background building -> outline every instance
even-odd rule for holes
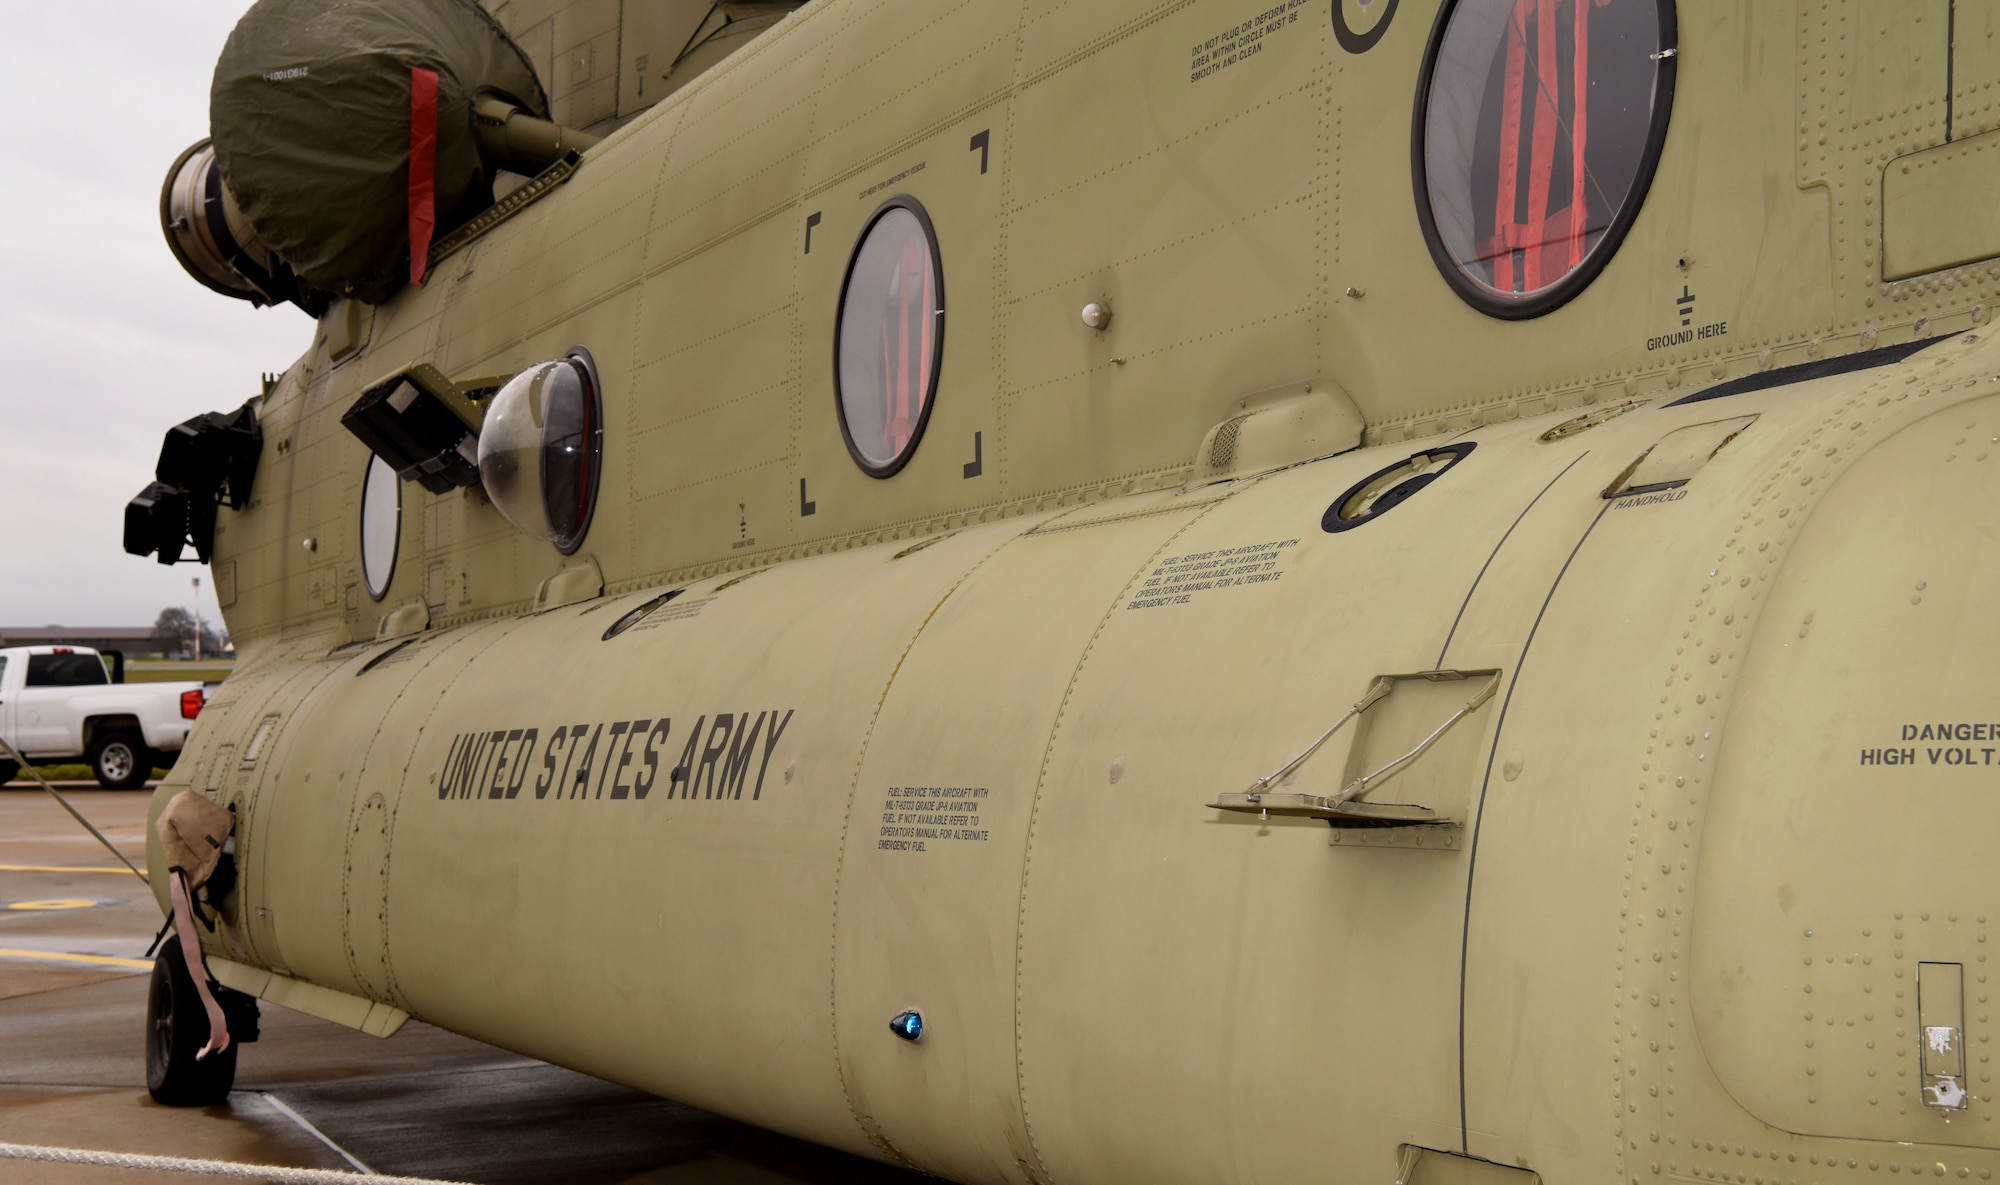
[[[128,658],[158,657],[176,655],[191,645],[190,638],[172,639],[156,631],[155,627],[77,627],[55,626],[33,627],[0,627],[0,647],[70,645],[102,650],[122,651]]]

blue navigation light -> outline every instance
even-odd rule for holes
[[[905,1010],[894,1017],[890,1023],[891,1030],[898,1036],[906,1040],[914,1042],[921,1039],[924,1029],[924,1022],[920,1013],[914,1010]]]

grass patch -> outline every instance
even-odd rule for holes
[[[191,681],[214,682],[224,679],[233,669],[233,663],[197,663],[134,662],[128,661],[126,668],[126,682],[133,683]]]
[[[50,782],[79,781],[94,781],[94,776],[90,767],[83,764],[64,764],[37,767],[42,777]],[[18,770],[6,785],[20,784],[35,785],[35,779],[26,769]],[[149,777],[153,780],[164,778],[168,771],[163,768],[155,768]]]
[[[64,764],[36,767],[44,778],[52,782],[59,781],[71,781],[92,779],[93,775],[89,766],[82,764]],[[34,779],[25,768],[17,772],[11,781],[33,783]]]

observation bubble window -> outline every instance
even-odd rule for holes
[[[1419,85],[1415,161],[1418,211],[1431,252],[1448,282],[1473,306],[1496,317],[1525,318],[1548,312],[1580,292],[1608,262],[1638,212],[1658,161],[1672,101],[1676,24],[1673,0],[1449,0],[1439,15]]]
[[[883,203],[870,220],[851,259],[842,292],[836,336],[836,392],[843,436],[856,463],[871,476],[886,478],[900,470],[912,454],[928,420],[939,372],[944,323],[942,268],[932,224],[920,203],[901,195]]]
[[[479,435],[478,454],[481,483],[496,509],[516,527],[554,544],[562,554],[574,554],[588,532],[597,495],[602,449],[602,407],[595,366],[588,353],[579,347],[562,359],[531,366],[501,387],[485,415]]]
[[[366,587],[371,598],[378,601],[386,595],[394,573],[399,545],[400,525],[400,481],[394,469],[378,455],[371,455],[363,486],[360,523],[362,568]]]

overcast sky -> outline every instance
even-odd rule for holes
[[[165,429],[203,411],[234,409],[257,391],[261,371],[282,371],[309,344],[312,322],[292,307],[258,309],[212,293],[182,272],[165,245],[156,208],[165,171],[182,148],[207,134],[208,83],[223,41],[249,0],[180,0],[168,5],[125,0],[69,0],[59,5],[0,0],[0,28],[16,51],[0,76],[0,108],[9,111],[16,138],[0,171],[0,463],[0,626],[149,625],[166,605],[191,606],[190,578],[200,576],[203,620],[217,613],[207,568],[189,562],[171,567],[122,553],[122,507],[149,482]]]

